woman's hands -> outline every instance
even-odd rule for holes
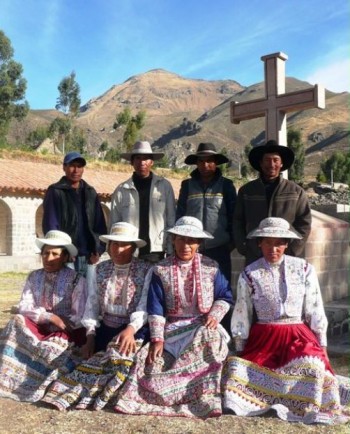
[[[119,353],[128,355],[135,352],[136,350],[136,342],[134,337],[135,331],[135,329],[130,325],[128,325],[117,337],[116,342],[119,346]]]
[[[154,362],[158,357],[162,356],[164,347],[164,343],[163,341],[159,341],[157,342],[151,342],[149,349],[148,354],[146,361],[146,364],[150,364]]]

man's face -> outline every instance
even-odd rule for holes
[[[212,178],[214,175],[216,171],[217,166],[216,161],[216,157],[214,156],[207,156],[205,157],[198,157],[197,160],[197,167],[201,177],[206,178]]]
[[[278,177],[283,166],[282,161],[282,160],[279,154],[275,153],[267,153],[265,154],[264,154],[260,162],[261,171],[264,179],[268,180],[272,180]]]
[[[134,155],[131,163],[133,167],[135,172],[138,176],[142,178],[146,178],[149,177],[152,167],[154,162],[150,155]]]
[[[80,181],[83,175],[84,169],[84,165],[79,161],[72,161],[71,163],[63,165],[63,169],[65,173],[66,177],[73,187],[75,186],[79,186]]]

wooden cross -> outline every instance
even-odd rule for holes
[[[265,98],[258,99],[245,102],[231,102],[231,122],[238,125],[241,121],[265,116],[265,135],[266,141],[272,139],[276,140],[279,145],[287,146],[286,113],[302,110],[308,108],[325,108],[325,91],[322,86],[316,85],[312,88],[288,93],[285,93],[285,61],[289,58],[286,54],[280,52],[260,57],[264,64],[265,88]]]

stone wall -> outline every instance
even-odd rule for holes
[[[3,195],[0,199],[0,272],[20,271],[25,272],[41,267],[41,261],[35,246],[35,239],[42,236],[42,222],[43,210],[41,197]],[[110,203],[101,203],[107,222],[109,221],[110,207]]]

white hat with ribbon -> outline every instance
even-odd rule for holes
[[[167,230],[167,232],[177,235],[198,239],[212,239],[213,237],[211,234],[203,230],[203,226],[202,222],[198,219],[194,217],[190,216],[183,216],[177,220],[173,228]]]
[[[302,239],[302,237],[285,219],[277,217],[267,217],[260,222],[259,226],[255,229],[248,233],[247,237],[248,239],[257,238],[262,238],[266,237],[273,238],[296,239]]]
[[[35,241],[36,245],[39,249],[41,251],[44,245],[59,247],[64,247],[69,253],[71,257],[77,256],[78,252],[77,248],[73,244],[70,236],[64,232],[57,230],[49,230],[43,238],[37,238]]]
[[[144,247],[147,243],[143,240],[138,238],[138,228],[131,224],[126,222],[119,222],[113,224],[110,230],[110,234],[106,235],[102,235],[98,238],[102,241],[107,243],[110,241],[118,241],[128,243],[135,243],[138,248]]]

